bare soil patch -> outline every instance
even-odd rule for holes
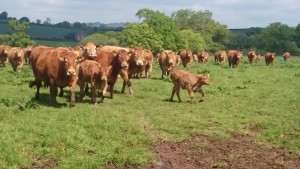
[[[234,134],[233,137],[228,140],[220,141],[205,135],[198,135],[194,136],[190,139],[175,143],[173,142],[159,141],[152,146],[151,151],[155,154],[156,160],[150,164],[142,166],[118,166],[114,164],[107,165],[106,168],[110,169],[114,168],[131,169],[209,169],[213,168],[256,169],[300,169],[300,156],[293,155],[292,153],[285,149],[275,148],[269,148],[265,146],[257,144],[254,137],[248,135],[238,134]]]

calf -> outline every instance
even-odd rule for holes
[[[265,55],[265,62],[267,66],[271,63],[272,65],[274,63],[275,53],[267,52]]]
[[[162,71],[162,73],[161,78],[164,79],[164,76],[169,76],[169,72],[174,68],[176,67],[177,61],[177,56],[173,51],[169,50],[165,50],[161,52],[158,58],[158,60],[160,67]]]
[[[5,67],[8,61],[8,56],[9,46],[5,45],[0,45],[0,62],[3,66],[4,67]]]
[[[233,66],[231,67],[233,68],[237,68],[237,67],[239,64],[242,58],[243,54],[241,51],[231,50],[228,52],[228,59],[229,67]]]
[[[173,69],[170,73],[170,76],[172,80],[174,86],[173,87],[171,96],[170,101],[173,101],[173,97],[176,92],[176,94],[180,103],[181,102],[180,93],[180,88],[185,89],[187,89],[190,97],[191,99],[191,103],[194,103],[194,92],[200,92],[202,95],[200,102],[204,101],[204,92],[201,87],[203,86],[201,85],[208,85],[210,84],[209,79],[209,75],[203,74],[193,74],[186,71],[182,70]]]
[[[192,63],[193,61],[193,54],[191,50],[184,50],[182,51],[181,51],[179,55],[180,55],[180,58],[182,63],[184,67],[186,67],[188,63]]]
[[[290,58],[291,55],[290,52],[284,52],[286,53],[282,53],[284,54],[282,55],[285,62],[288,58]]]
[[[225,51],[224,50],[222,51],[218,51],[214,53],[215,62],[219,64],[223,64],[225,61],[227,57],[227,55]]]
[[[109,71],[109,68],[106,66],[101,66],[98,62],[91,60],[85,60],[78,65],[77,64],[77,69],[78,79],[77,83],[80,87],[80,96],[79,101],[82,102],[85,95],[85,88],[88,82],[89,83],[91,84],[92,97],[91,95],[91,103],[94,104],[96,103],[96,99],[98,91],[98,89],[102,90],[102,96],[100,102],[103,102],[105,94],[106,94],[107,86],[107,79]]]
[[[9,62],[10,62],[12,67],[15,72],[18,70],[16,69],[22,69],[24,62],[25,58],[24,60],[24,53],[22,48],[18,47],[15,47],[11,48],[8,52],[8,56]]]
[[[258,57],[256,53],[257,52],[252,50],[248,52],[247,57],[248,55],[248,59],[250,63],[250,64],[254,62],[252,61],[256,61]]]
[[[209,56],[208,52],[202,51],[200,53],[199,51],[198,58],[198,62],[200,63],[204,63],[208,62],[209,58]]]

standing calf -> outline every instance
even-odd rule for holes
[[[180,87],[183,89],[187,89],[190,97],[191,99],[191,103],[194,103],[194,92],[200,92],[202,95],[200,102],[204,101],[204,93],[201,87],[203,86],[201,85],[208,85],[210,84],[209,79],[209,75],[203,74],[193,74],[186,71],[182,70],[173,69],[170,73],[170,76],[174,85],[173,87],[171,96],[170,101],[173,101],[173,97],[176,92],[176,94],[179,100],[179,102],[181,102],[180,93]]]

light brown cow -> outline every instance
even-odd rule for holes
[[[247,53],[248,59],[251,65],[252,62],[253,64],[253,61],[256,61],[258,57],[256,53],[256,51],[252,50]]]
[[[40,88],[43,81],[46,86],[50,86],[51,105],[56,106],[57,104],[56,97],[58,92],[57,87],[63,88],[69,86],[70,91],[71,95],[70,100],[70,107],[75,107],[75,91],[76,83],[78,78],[76,74],[76,59],[77,55],[69,50],[61,49],[47,49],[42,51],[37,59],[34,69],[36,70],[35,79],[31,86],[35,84],[37,87],[36,95],[36,99],[38,99],[40,94]]]
[[[218,51],[214,53],[215,62],[222,65],[225,61],[227,57],[226,51],[222,50],[223,51]]]
[[[170,72],[170,76],[172,80],[174,86],[173,87],[171,96],[170,101],[173,101],[174,94],[176,93],[176,94],[178,98],[179,102],[181,102],[180,93],[180,88],[185,89],[187,89],[191,100],[191,103],[194,103],[194,92],[200,92],[202,95],[200,101],[200,102],[204,101],[204,92],[201,87],[203,86],[201,85],[209,85],[210,83],[208,74],[193,74],[183,70],[174,69]]]
[[[82,50],[83,51],[79,51],[79,57],[80,55],[85,59],[87,59],[92,60],[96,58],[97,58],[97,49],[101,48],[97,45],[97,47],[93,42],[89,42],[84,46],[80,46],[80,47]]]
[[[85,90],[87,83],[91,83],[91,92],[92,94],[91,99],[91,103],[94,104],[96,103],[97,94],[99,88],[102,92],[102,94],[100,102],[103,102],[107,89],[107,79],[109,71],[109,68],[106,66],[101,66],[98,62],[91,60],[84,60],[84,61],[77,65],[77,69],[78,79],[77,83],[80,87],[80,96],[79,101],[82,102],[85,95]]]
[[[144,67],[146,78],[151,78],[152,70],[153,58],[153,54],[150,50],[146,49],[145,52],[145,63],[143,69]],[[141,73],[142,75],[143,70],[141,70],[140,75],[141,77]]]
[[[202,51],[198,53],[198,62],[200,63],[204,63],[208,62],[209,58],[209,53],[205,51]]]
[[[284,52],[286,53],[282,53],[284,54],[282,55],[285,62],[288,58],[290,58],[291,55],[290,52]]]
[[[186,67],[188,63],[192,63],[193,61],[193,54],[191,50],[184,50],[182,51],[181,51],[179,55],[182,63],[184,67]]]
[[[177,61],[177,56],[173,51],[169,50],[165,50],[161,52],[158,59],[159,64],[162,71],[162,73],[161,78],[164,79],[164,76],[169,76],[170,71],[174,68],[176,67]]]
[[[15,71],[16,73],[17,69],[22,69],[25,59],[24,58],[24,53],[22,48],[18,47],[12,47],[14,48],[10,48],[10,50],[8,52],[8,58],[11,65],[12,66],[14,71]]]
[[[116,82],[119,74],[125,82],[129,89],[129,93],[133,95],[133,91],[131,87],[131,82],[128,77],[128,65],[129,67],[127,60],[129,57],[130,53],[129,53],[122,49],[119,49],[121,50],[109,52],[101,50],[98,50],[97,53],[98,56],[97,57],[95,60],[103,66],[111,66],[111,69],[108,78],[108,90],[110,93],[110,98],[113,98],[113,89]]]
[[[236,68],[237,68],[237,67],[239,64],[242,58],[243,52],[235,50],[231,50],[229,51],[228,52],[228,59],[229,67]]]
[[[0,62],[3,66],[4,67],[5,67],[8,61],[8,56],[9,46],[5,45],[0,45]]]
[[[266,51],[265,58],[265,62],[267,66],[271,63],[272,65],[274,63],[275,53],[267,52]]]

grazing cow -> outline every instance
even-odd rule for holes
[[[91,103],[94,104],[96,103],[96,99],[98,91],[97,89],[98,89],[102,90],[102,94],[100,102],[103,102],[105,94],[106,94],[107,86],[107,79],[109,71],[109,68],[106,66],[101,66],[98,62],[91,60],[84,60],[84,61],[77,65],[77,69],[78,79],[77,83],[80,87],[80,96],[79,101],[82,102],[85,95],[85,88],[88,82],[89,83],[91,84],[92,97],[91,95]]]
[[[171,96],[170,101],[173,101],[173,97],[176,92],[176,94],[180,103],[181,102],[180,93],[180,88],[185,89],[187,89],[191,100],[191,103],[194,103],[194,92],[200,92],[202,95],[200,102],[204,101],[204,92],[201,87],[203,86],[201,85],[208,85],[210,84],[209,79],[209,75],[207,74],[193,74],[186,71],[182,70],[173,69],[170,73],[170,76],[172,80],[174,86],[173,87]]]
[[[231,67],[233,68],[237,68],[237,67],[239,64],[242,58],[243,53],[241,51],[231,50],[229,51],[228,52],[228,59],[229,67],[233,66]]]
[[[200,63],[204,63],[208,62],[209,58],[209,53],[204,51],[202,51],[198,53],[198,62]]]
[[[29,45],[31,46],[28,46],[24,48],[23,48],[25,63],[28,64],[29,64],[29,61],[31,53],[33,46]]]
[[[282,53],[284,54],[282,55],[285,62],[289,57],[290,59],[291,54],[290,56],[290,52],[285,52],[286,53]]]
[[[14,71],[16,72],[18,67],[18,69],[22,69],[24,62],[25,58],[24,60],[24,53],[22,48],[18,47],[12,47],[14,48],[10,48],[10,50],[8,52],[8,56],[9,62],[10,62],[12,66]]]
[[[223,64],[225,61],[227,57],[227,55],[225,51],[224,50],[222,51],[218,51],[214,53],[215,62],[219,64]]]
[[[275,53],[267,52],[265,55],[265,62],[267,66],[271,63],[272,64],[273,64],[275,56]]]
[[[5,67],[8,61],[8,56],[9,46],[5,45],[0,45],[0,62],[3,66],[4,67]]]
[[[76,74],[76,61],[77,55],[69,50],[63,49],[46,49],[47,50],[42,51],[39,55],[37,59],[36,63],[33,68],[36,72],[35,77],[35,81],[30,85],[32,86],[35,84],[37,87],[36,95],[35,98],[38,99],[40,94],[40,88],[43,81],[46,86],[50,86],[51,105],[56,106],[57,104],[56,97],[58,92],[57,87],[62,88],[69,86],[71,95],[70,100],[70,107],[75,107],[75,91],[76,83],[78,78]]]
[[[159,64],[162,71],[162,73],[161,78],[164,79],[164,76],[169,76],[170,71],[174,68],[176,67],[177,59],[177,54],[170,50],[165,50],[161,52],[158,59]]]
[[[127,60],[130,57],[127,55],[131,55],[133,53],[127,52],[123,49],[119,49],[121,50],[109,52],[101,50],[98,50],[97,53],[97,57],[95,60],[103,66],[111,66],[110,72],[109,74],[107,84],[108,82],[108,90],[110,93],[110,98],[113,98],[113,89],[116,82],[119,74],[125,82],[129,89],[129,93],[133,95],[133,91],[131,87],[131,83],[128,76],[128,65],[129,67]]]
[[[180,55],[180,58],[184,67],[186,67],[188,63],[192,63],[193,61],[193,54],[191,50],[185,50],[181,51],[179,55]]]
[[[248,55],[248,59],[250,63],[250,64],[254,62],[252,61],[256,61],[258,56],[257,57],[256,51],[252,50],[250,51],[249,51],[247,55]]]
[[[197,63],[198,62],[198,58],[197,54],[193,54],[193,61],[194,59]]]

